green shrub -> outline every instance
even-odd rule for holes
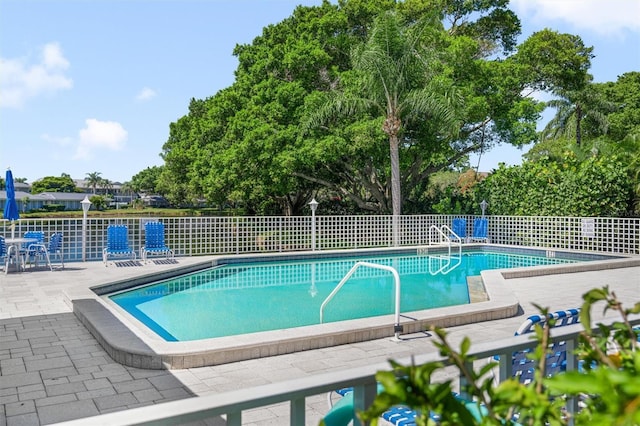
[[[631,184],[624,162],[614,156],[604,157],[592,157],[580,162],[576,157],[567,156],[562,163],[546,160],[526,162],[518,166],[508,166],[502,165],[473,189],[477,200],[486,199],[490,206],[492,215],[540,216],[558,216],[613,217],[624,216],[632,210],[630,205],[631,195]]]
[[[55,212],[64,211],[66,207],[62,204],[44,204],[41,209],[45,211],[46,212]]]

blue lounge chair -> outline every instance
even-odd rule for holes
[[[128,240],[128,227],[125,225],[109,225],[107,229],[107,245],[103,250],[103,261],[106,267],[108,258],[112,256],[119,257],[128,257],[132,260],[136,259],[135,251],[130,248]]]
[[[340,398],[323,419],[326,426],[346,426],[351,423],[354,416],[353,399],[353,388],[344,388],[335,392],[342,397]],[[414,410],[402,405],[392,407],[381,415],[381,418],[388,424],[395,426],[415,426],[418,413]],[[477,403],[463,400],[457,394],[453,394],[456,398],[461,400],[476,419],[480,420],[482,416],[486,414],[486,409]],[[437,423],[441,419],[436,413],[430,413],[430,419]],[[378,383],[378,392],[382,391],[382,386]]]
[[[514,335],[521,335],[530,333],[534,331],[536,325],[544,325],[545,321],[555,320],[553,327],[559,327],[579,323],[579,309],[569,309],[549,313],[546,317],[539,315],[533,315],[528,317],[518,329]],[[526,356],[533,350],[529,349],[514,353],[512,359],[512,371],[514,377],[518,377],[520,382],[524,384],[530,383],[533,379],[536,363]],[[566,371],[566,347],[565,342],[559,342],[550,346],[551,352],[546,355],[546,364],[545,371],[548,377],[562,371]]]
[[[458,237],[463,241],[466,239],[466,229],[467,223],[466,219],[462,218],[454,218],[452,221],[452,228],[453,234]]]
[[[470,239],[471,242],[479,241],[483,241],[487,243],[489,242],[488,233],[488,218],[476,218],[474,221],[473,233]]]
[[[163,223],[159,222],[147,222],[145,225],[145,243],[141,248],[141,257],[145,263],[149,254],[166,254],[167,259],[175,257],[173,250],[166,245],[164,233],[165,228]]]

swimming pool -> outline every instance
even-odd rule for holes
[[[112,301],[108,296],[169,278],[181,276],[223,265],[236,266],[258,262],[287,260],[294,261],[328,260],[337,258],[355,260],[372,256],[402,255],[441,255],[447,252],[446,248],[426,247],[322,251],[273,254],[244,254],[179,258],[177,264],[156,271],[151,267],[132,277],[109,281],[86,288],[77,288],[65,295],[75,315],[87,328],[113,360],[127,366],[150,369],[181,369],[215,365],[385,338],[394,337],[394,315],[385,315],[313,325],[237,335],[188,341],[166,341]],[[562,286],[564,274],[619,268],[640,266],[640,257],[486,244],[475,244],[463,248],[463,253],[478,251],[531,255],[558,259],[587,260],[586,262],[506,269],[490,269],[468,279],[472,303],[436,308],[404,313],[401,318],[402,336],[397,341],[413,340],[431,326],[450,327],[514,317],[520,313],[520,303],[512,289],[512,280],[520,278],[555,280]]]
[[[395,281],[391,271],[366,267],[359,267],[332,299],[326,299],[357,261],[393,267],[400,275],[400,312],[405,313],[466,304],[470,303],[469,278],[477,276],[484,270],[573,263],[577,259],[519,254],[477,251],[451,256],[441,254],[393,254],[344,258],[287,261],[253,262],[223,265],[108,296],[116,304],[166,341],[189,341],[300,327],[394,314],[395,305]]]

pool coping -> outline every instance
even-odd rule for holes
[[[396,253],[415,253],[420,247],[403,248],[321,251],[268,254],[221,255],[209,260],[187,266],[180,266],[158,273],[143,275],[66,293],[67,300],[75,314],[105,350],[115,361],[128,366],[147,369],[182,369],[209,366],[377,339],[394,337],[394,315],[389,315],[234,336],[183,342],[166,342],[132,317],[124,313],[116,304],[105,301],[101,295],[159,280],[229,262],[238,263],[260,260],[299,259],[337,256],[353,256]],[[431,326],[448,327],[511,317],[519,313],[519,302],[507,284],[508,279],[628,267],[640,266],[640,256],[593,253],[605,259],[588,262],[485,271],[481,272],[482,282],[488,300],[462,305],[405,313],[400,316],[404,335],[423,331]],[[465,249],[522,251],[523,254],[542,251],[553,256],[567,254],[575,255],[582,253],[569,250],[550,250],[485,244],[466,244]],[[432,246],[425,250],[437,253],[445,248]]]

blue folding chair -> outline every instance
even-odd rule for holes
[[[488,233],[488,218],[476,218],[474,221],[473,232],[470,241],[483,241],[487,243],[489,242]]]
[[[128,227],[125,225],[109,225],[107,229],[107,244],[103,251],[103,261],[106,267],[107,265],[108,257],[128,257],[132,260],[136,259],[135,251],[129,246],[128,235]]]
[[[51,271],[53,271],[53,267],[51,261],[51,255],[58,257],[62,268],[64,268],[64,264],[62,252],[62,233],[55,233],[50,237],[48,245],[42,242],[30,244],[28,250],[30,254],[35,260],[35,266],[37,266],[39,260],[44,260]]]
[[[9,265],[11,262],[11,252],[10,254],[4,238],[3,236],[0,236],[0,259],[3,259],[4,263],[4,269],[5,275],[8,271]]]
[[[21,247],[18,245],[12,244],[8,244],[3,236],[0,236],[0,259],[4,259],[4,271],[6,275],[9,269],[9,265],[15,262],[16,266],[16,271],[24,270],[25,265],[23,253]]]
[[[44,232],[40,231],[28,231],[23,234],[24,239],[29,239],[32,241],[23,243],[20,251],[25,264],[28,260],[28,262],[31,266],[33,260],[34,264],[37,266],[38,259],[45,256],[46,248],[44,241]]]
[[[143,261],[146,262],[149,254],[165,254],[167,259],[175,257],[173,250],[166,245],[164,233],[165,229],[164,224],[160,222],[147,222],[145,225],[145,243],[141,248],[141,256]]]
[[[453,234],[458,237],[463,241],[466,239],[466,229],[467,223],[466,219],[462,218],[454,218],[452,221],[452,228]]]
[[[50,270],[54,270],[53,269],[50,258],[53,257],[58,259],[60,263],[62,269],[64,269],[64,264],[63,241],[63,233],[55,233],[51,235],[47,249],[48,253]]]

